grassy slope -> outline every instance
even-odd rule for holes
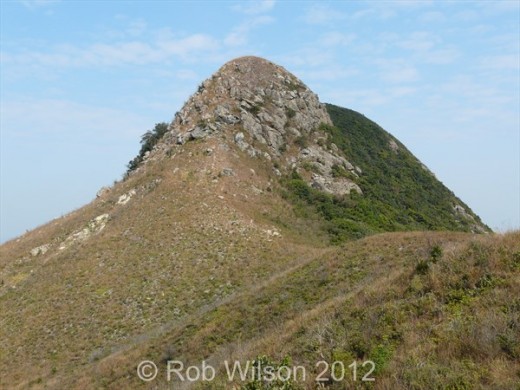
[[[426,233],[390,233],[369,237],[323,253],[312,260],[307,259],[280,274],[273,270],[273,277],[262,284],[243,289],[227,302],[171,328],[145,343],[130,348],[123,354],[113,354],[85,369],[78,370],[86,387],[126,388],[142,385],[135,375],[136,363],[146,358],[156,361],[163,373],[167,359],[181,360],[187,364],[198,364],[204,359],[217,368],[226,359],[244,361],[265,354],[274,362],[289,356],[293,365],[307,365],[309,373],[318,374],[314,365],[318,360],[343,361],[346,366],[356,360],[360,362],[370,359],[376,363],[375,385],[357,382],[357,387],[399,389],[470,389],[481,388],[514,389],[520,378],[520,232],[501,235],[477,236],[461,233]],[[230,386],[222,371],[217,381],[201,387],[218,389]],[[295,383],[297,389],[314,387],[310,376],[307,383]],[[343,383],[329,383],[331,389],[346,388]],[[164,380],[156,379],[165,386]]]
[[[276,229],[272,219],[285,219],[286,204],[266,190],[269,180],[254,161],[249,165],[243,164],[238,156],[230,155],[226,150],[219,152],[217,144],[191,143],[165,163],[148,165],[145,170],[118,184],[107,194],[69,215],[54,221],[0,247],[0,338],[2,342],[0,357],[0,388],[18,385],[23,388],[45,384],[49,386],[71,376],[76,368],[87,366],[126,344],[148,339],[162,326],[168,327],[195,313],[201,313],[221,303],[237,292],[271,278],[273,265],[281,272],[303,259],[320,254],[319,241],[306,239],[312,245],[302,245],[303,240],[292,232],[280,229],[284,239],[271,236],[267,231]],[[88,221],[104,213],[109,213],[110,217],[104,230],[64,250],[58,250],[59,243],[73,232],[83,229]],[[49,243],[53,245],[45,255],[30,256],[30,249]],[[117,204],[119,197],[134,188],[138,192],[126,205]],[[234,166],[236,177],[218,177],[221,168]],[[202,151],[211,146],[216,150],[210,157]]]
[[[0,305],[1,315],[0,388],[119,388],[147,387],[135,375],[136,364],[147,357],[163,368],[165,359],[183,360],[187,364],[206,359],[216,366],[225,359],[248,359],[265,354],[277,361],[289,355],[294,363],[309,365],[309,373],[317,360],[345,361],[372,359],[377,363],[376,388],[513,388],[519,377],[519,287],[520,234],[477,236],[465,233],[431,232],[381,234],[330,248],[321,228],[326,211],[309,210],[287,203],[274,188],[277,178],[259,162],[219,148],[217,140],[213,145],[195,142],[186,145],[163,164],[148,164],[146,169],[114,187],[110,193],[75,212],[0,247]],[[111,214],[104,231],[61,252],[56,249],[57,243],[101,213]],[[28,253],[32,248],[54,241],[50,252],[32,258]],[[118,197],[134,187],[138,193],[127,205],[117,205]],[[368,234],[388,228],[386,219],[363,226]],[[236,176],[228,177],[218,175],[223,167],[233,167]],[[433,262],[432,249],[440,247],[443,255]],[[367,178],[379,175],[360,163]],[[377,196],[363,188],[371,203],[377,205]],[[327,197],[325,207],[345,206]],[[275,238],[266,231],[277,228],[284,238]],[[212,386],[219,389],[227,385],[221,376]],[[204,152],[209,145],[216,151],[212,156]],[[164,376],[153,383],[166,386]],[[334,140],[348,154],[348,147]]]
[[[337,145],[347,158],[362,169],[362,173],[356,181],[363,191],[363,197],[353,193],[345,199],[337,199],[310,188],[304,181],[297,177],[290,178],[286,183],[291,201],[303,210],[305,204],[313,207],[327,222],[325,227],[334,243],[379,232],[394,231],[427,230],[472,231],[476,225],[484,231],[491,231],[470,209],[436,178],[398,141],[376,124],[355,111],[327,104],[327,109],[335,126],[322,126],[322,130],[328,133],[328,143]],[[471,217],[469,219],[456,215],[453,208],[456,204],[464,207]],[[394,152],[388,145],[392,140],[399,149]],[[337,171],[338,175],[349,174],[345,171]]]

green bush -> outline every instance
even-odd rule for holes
[[[431,250],[430,253],[430,257],[432,261],[433,262],[435,263],[436,262],[441,258],[443,253],[442,249],[443,248],[438,245],[434,245]]]
[[[285,367],[292,372],[291,359],[286,356],[280,362],[276,362],[265,355],[264,356],[260,356],[255,359],[252,364],[254,372],[260,372],[260,378],[255,378],[244,385],[240,387],[245,390],[292,390],[297,388],[293,377],[283,380],[275,376],[275,380],[263,380],[262,376],[264,375],[263,371],[267,366],[276,374],[281,367]],[[281,375],[285,375],[286,373],[282,371]]]
[[[333,143],[343,152],[347,159],[359,166],[363,172],[356,181],[362,190],[366,202],[362,211],[357,218],[373,226],[386,231],[401,230],[442,230],[471,231],[471,223],[456,217],[453,211],[453,204],[461,204],[466,210],[470,209],[427,170],[404,146],[400,145],[400,153],[393,153],[389,147],[390,135],[378,125],[355,111],[327,104],[326,108],[335,126],[321,124],[319,129],[328,135],[327,142],[329,146]],[[469,211],[475,220],[481,222],[477,215]],[[342,175],[338,169],[333,174]],[[366,214],[368,210],[372,211],[370,217]]]
[[[344,168],[344,167],[337,164],[333,164],[331,168],[331,175],[336,178],[343,177],[352,179],[353,177],[353,175]]]
[[[417,273],[423,275],[427,273],[429,269],[429,265],[428,261],[424,260],[420,260],[416,265],[415,269]]]
[[[371,351],[369,355],[369,359],[375,363],[375,374],[379,374],[383,371],[390,361],[393,355],[393,349],[391,345],[387,344],[377,344]]]
[[[338,243],[379,232],[390,231],[431,230],[458,230],[469,231],[471,226],[453,215],[453,204],[463,204],[416,159],[403,145],[400,149],[400,153],[393,153],[389,147],[390,135],[380,127],[360,114],[348,109],[327,105],[327,109],[335,125],[321,124],[318,129],[325,133],[327,137],[320,137],[321,143],[330,147],[333,142],[347,158],[361,167],[362,173],[357,177],[340,165],[336,164],[331,167],[331,175],[336,178],[344,177],[356,182],[363,191],[362,196],[354,191],[349,195],[338,197],[327,194],[310,187],[299,177],[286,178],[282,183],[287,188],[286,198],[294,203],[300,211],[305,207],[313,210],[323,218],[323,228],[329,235],[331,242]],[[418,272],[425,272],[428,267],[428,261],[435,262],[442,258],[442,247],[434,246],[431,250],[429,259],[423,264],[418,265]],[[302,136],[295,139],[295,144],[304,148],[308,140]],[[313,171],[309,165],[304,165],[306,171]],[[478,222],[478,216],[472,214]]]
[[[128,173],[138,168],[138,167],[143,160],[146,153],[153,150],[154,147],[165,134],[168,130],[168,124],[164,122],[156,124],[153,130],[148,131],[142,135],[140,143],[141,143],[141,148],[138,155],[128,163],[127,168],[127,173]]]
[[[293,118],[295,116],[296,112],[296,111],[290,108],[287,108],[286,110],[286,114],[289,119]]]
[[[251,114],[256,115],[260,112],[261,106],[259,105],[255,105],[251,106],[252,107],[247,110],[251,113]]]

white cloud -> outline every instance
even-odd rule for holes
[[[175,74],[178,79],[183,80],[196,80],[199,78],[198,74],[194,71],[190,69],[182,69],[178,71]]]
[[[346,14],[333,9],[330,6],[322,4],[316,4],[309,7],[305,12],[303,19],[306,23],[313,24],[327,24],[335,22],[346,18]]]
[[[445,49],[434,50],[421,54],[420,58],[423,62],[433,64],[438,64],[440,65],[445,64],[449,64],[453,62],[460,56],[460,52],[454,48],[443,48]]]
[[[419,20],[423,23],[442,23],[446,21],[447,19],[445,15],[442,12],[438,11],[430,11],[422,14],[419,18]]]
[[[381,69],[380,75],[381,79],[387,82],[392,83],[399,84],[415,82],[420,78],[418,70],[411,64],[406,61],[402,60],[385,59],[381,59],[376,61],[376,65],[377,63]]]
[[[423,52],[431,49],[440,42],[439,37],[429,32],[414,32],[407,38],[401,39],[397,45],[403,48],[408,49],[414,51],[419,51]]]
[[[139,36],[143,34],[146,30],[147,28],[147,23],[143,20],[140,19],[131,21],[126,30],[126,33],[131,36]]]
[[[410,65],[404,65],[399,67],[392,67],[383,71],[381,74],[382,79],[388,82],[393,83],[408,83],[416,81],[419,79],[419,74],[416,68]]]
[[[370,8],[366,8],[355,12],[351,14],[349,14],[349,18],[353,20],[355,20],[362,19],[369,16],[373,16],[375,12],[375,10]]]
[[[477,107],[486,111],[493,111],[503,113],[507,106],[514,106],[516,111],[518,109],[517,104],[517,95],[509,94],[502,90],[492,83],[488,83],[488,80],[484,78],[477,80],[473,77],[465,76],[457,76],[442,84],[437,89],[445,96],[449,96],[463,103],[468,107]],[[514,118],[513,115],[508,117]]]
[[[430,32],[421,31],[412,33],[406,38],[397,37],[392,43],[398,47],[411,51],[414,56],[414,60],[420,62],[434,64],[448,64],[453,62],[459,55],[459,50],[451,46],[442,46],[442,39],[437,35]]]
[[[334,58],[332,50],[324,50],[324,48],[319,45],[310,45],[303,48],[283,55],[279,57],[280,63],[295,67],[303,67],[307,68],[320,67],[332,63]]]
[[[385,4],[390,5],[397,8],[417,8],[428,7],[434,4],[434,0],[393,0],[395,1],[391,1],[385,2]]]
[[[219,44],[217,40],[211,36],[203,34],[194,34],[181,39],[175,39],[158,42],[158,48],[165,51],[164,56],[168,57],[173,56],[178,56],[185,60],[190,60],[191,57],[201,53],[206,53],[218,50]]]
[[[320,44],[327,46],[342,46],[347,45],[351,43],[355,40],[356,36],[355,34],[345,34],[338,32],[331,32],[323,34],[320,38]]]
[[[346,107],[356,108],[358,109],[362,107],[367,108],[383,105],[387,102],[390,96],[384,94],[382,90],[370,88],[371,89],[363,89],[359,88],[355,90],[345,90],[339,91],[335,89],[327,93],[327,97],[336,104]]]
[[[49,6],[56,3],[60,2],[62,0],[20,0],[20,3],[28,9],[33,10]]]
[[[402,97],[412,95],[417,91],[417,89],[413,87],[409,87],[403,86],[405,87],[397,87],[390,90],[390,93],[392,97]]]
[[[492,56],[484,58],[480,61],[480,64],[483,69],[504,70],[520,70],[520,58],[518,54],[511,54],[509,55],[504,55]]]
[[[25,66],[29,69],[40,67],[52,68],[57,67],[90,67],[132,65],[143,65],[162,62],[172,58],[177,58],[187,61],[192,61],[202,54],[206,55],[217,50],[219,46],[218,41],[212,37],[204,34],[196,34],[179,38],[168,37],[164,38],[158,37],[155,41],[147,42],[137,40],[113,43],[97,43],[84,47],[68,45],[58,45],[46,52],[40,51],[25,51],[17,53],[2,52],[0,61],[4,65]]]
[[[224,43],[229,46],[239,46],[247,44],[250,32],[255,28],[259,26],[271,23],[274,21],[274,18],[267,16],[259,16],[252,19],[245,21],[232,30],[226,37],[224,40]]]
[[[357,74],[360,72],[354,68],[348,68],[337,65],[331,65],[329,66],[324,66],[317,69],[307,70],[302,70],[298,72],[302,79],[306,80],[331,81],[338,81],[343,78],[352,76]]]
[[[478,13],[473,9],[465,9],[465,10],[458,12],[453,15],[454,19],[462,22],[473,22],[477,20],[478,20]]]
[[[520,3],[516,0],[503,0],[501,1],[490,1],[476,2],[477,5],[482,8],[485,12],[490,13],[509,13],[514,12],[518,13],[520,10]]]
[[[42,99],[24,98],[2,102],[0,109],[2,120],[2,130],[3,136],[33,138],[38,139],[44,136],[47,140],[52,139],[62,140],[64,138],[75,139],[87,139],[95,143],[101,140],[118,139],[135,140],[150,123],[149,119],[140,116],[128,111],[94,106],[61,99]]]
[[[250,15],[255,15],[268,12],[272,10],[276,4],[276,0],[259,0],[257,1],[250,1],[242,2],[241,4],[232,6],[232,9],[239,12]]]

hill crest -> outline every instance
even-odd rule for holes
[[[293,176],[312,189],[334,196],[349,196],[352,191],[368,198],[376,196],[380,206],[378,212],[385,215],[376,222],[367,220],[367,216],[357,218],[354,229],[361,235],[389,230],[424,229],[436,230],[443,229],[482,232],[490,231],[468,207],[440,183],[429,169],[410,153],[404,145],[374,122],[350,110],[345,110],[338,117],[339,107],[321,103],[317,95],[295,76],[282,67],[260,57],[246,56],[229,61],[199,86],[165,130],[165,134],[152,150],[143,156],[144,165],[150,161],[161,160],[183,147],[188,141],[217,140],[224,150],[234,150],[262,163],[279,179]],[[382,210],[381,203],[393,204],[393,212]],[[393,187],[392,192],[386,189],[373,191],[374,186]],[[429,206],[443,208],[439,213],[428,210]],[[409,211],[400,217],[400,209]],[[397,187],[407,182],[402,191]],[[350,117],[342,123],[340,117]],[[380,168],[374,175],[374,167]]]
[[[490,328],[494,330],[493,349],[485,356],[502,356],[510,373],[517,365],[517,330],[507,328],[514,314],[495,324],[490,292],[499,291],[503,303],[518,289],[513,273],[518,267],[518,233],[500,238],[456,232],[424,232],[430,230],[486,231],[485,225],[417,160],[404,145],[376,124],[353,110],[320,103],[316,95],[294,76],[268,61],[247,57],[228,62],[215,75],[204,82],[170,124],[160,125],[153,145],[125,179],[104,190],[90,204],[0,246],[0,301],[2,312],[0,338],[5,341],[0,359],[0,387],[37,388],[133,388],[144,385],[134,373],[138,362],[148,357],[160,364],[170,358],[191,362],[205,358],[254,358],[252,352],[270,354],[281,345],[296,358],[314,362],[324,350],[347,359],[378,357],[389,360],[396,347],[406,351],[437,330],[428,328],[450,317],[454,305],[459,319],[459,306],[482,294]],[[445,372],[447,363],[441,355],[431,371],[418,372],[419,387],[427,384],[433,371]],[[418,364],[414,361],[398,372],[398,383],[409,387]],[[316,333],[330,326],[342,349],[321,344],[325,340]],[[476,381],[469,365],[452,368],[451,376],[463,369],[472,388]],[[344,336],[340,324],[354,324],[355,338]],[[381,379],[394,384],[394,375],[381,366]],[[425,327],[405,340],[415,326],[418,315]],[[455,343],[463,355],[474,339]],[[451,324],[447,323],[442,346],[450,344]],[[441,385],[453,383],[439,374]],[[496,383],[509,383],[511,378],[500,378]],[[431,353],[416,352],[421,360]],[[508,314],[519,304],[509,303]],[[336,306],[346,317],[335,316]],[[457,204],[466,214],[457,214]]]

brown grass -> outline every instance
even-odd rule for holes
[[[287,203],[276,193],[276,178],[258,162],[242,156],[239,151],[224,151],[216,138],[208,144],[190,143],[163,164],[147,164],[145,168],[90,204],[0,247],[0,336],[2,343],[0,358],[0,388],[123,388],[146,387],[134,374],[138,362],[146,358],[159,363],[171,357],[198,364],[204,358],[219,366],[224,359],[251,359],[264,353],[279,361],[285,355],[315,371],[314,363],[320,359],[379,360],[376,388],[513,388],[519,377],[520,232],[481,236],[458,233],[423,232],[382,234],[329,249],[318,228],[295,217]],[[68,235],[85,227],[86,222],[106,212],[111,216],[104,230],[61,251],[56,248]],[[134,188],[138,193],[126,205],[117,205],[118,198]],[[51,247],[45,255],[30,256],[30,249],[50,243]],[[442,256],[434,263],[430,254],[435,246],[442,247]],[[235,176],[218,176],[224,167],[232,167]],[[221,375],[213,388],[230,386]],[[169,387],[162,377],[153,386]],[[215,149],[211,157],[203,154],[206,147]],[[417,272],[420,261],[427,265],[425,271]],[[268,230],[280,232],[281,237],[274,237]],[[300,386],[312,388],[311,381]],[[331,384],[331,388],[342,388],[340,384]]]

